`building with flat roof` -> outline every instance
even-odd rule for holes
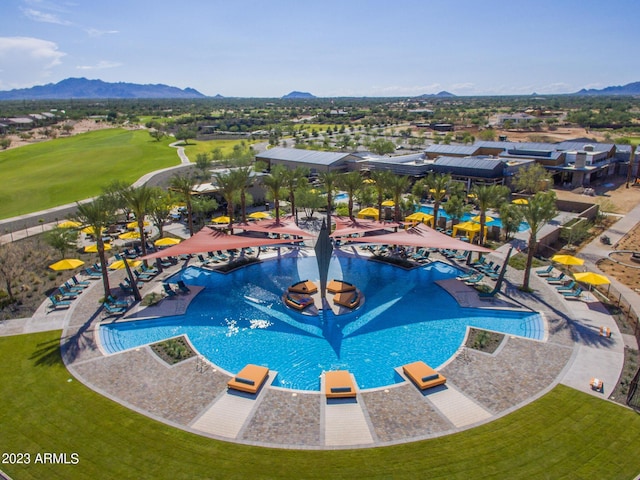
[[[312,174],[323,172],[332,171],[345,172],[350,170],[349,165],[359,160],[359,157],[351,153],[339,152],[329,152],[291,148],[275,147],[260,153],[256,155],[255,160],[265,162],[269,169],[276,165],[282,165],[288,168],[293,169],[297,167],[305,167],[309,169]]]

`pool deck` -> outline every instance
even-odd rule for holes
[[[524,294],[515,288],[522,280],[522,273],[508,269],[506,294],[490,301],[472,299],[472,288],[457,281],[441,285],[460,301],[487,308],[527,308],[541,312],[547,324],[543,342],[507,335],[494,355],[463,347],[439,371],[448,378],[446,385],[420,392],[409,380],[386,387],[359,391],[355,400],[327,400],[322,392],[297,391],[271,386],[274,372],[256,396],[227,391],[226,385],[231,375],[198,355],[169,367],[146,346],[106,356],[99,346],[96,333],[100,323],[175,314],[183,310],[196,293],[163,300],[158,306],[132,309],[122,320],[107,317],[96,305],[102,296],[101,282],[95,281],[67,310],[47,312],[45,305],[33,318],[6,322],[0,326],[0,336],[63,327],[61,346],[63,360],[74,377],[98,392],[140,413],[182,429],[221,440],[278,448],[327,449],[382,446],[441,436],[477,426],[505,415],[538,398],[560,383],[604,399],[608,398],[618,379],[623,365],[625,342],[636,349],[635,340],[620,334],[614,321],[596,301],[567,301],[553,287],[534,274],[531,281],[534,294]],[[161,289],[161,282],[185,265],[178,265],[164,272],[143,287],[142,294]],[[591,377],[602,379],[605,387],[599,392],[593,391],[588,384]],[[125,276],[123,270],[109,274],[114,285]],[[599,326],[611,327],[611,338],[600,337]],[[497,251],[491,254],[497,261],[504,252]]]

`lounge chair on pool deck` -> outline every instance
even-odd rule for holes
[[[175,290],[173,290],[169,284],[163,283],[163,287],[164,291],[168,296],[168,297],[172,297],[177,296],[177,294]]]
[[[576,286],[577,285],[575,281],[573,280],[568,283],[569,284],[558,286],[556,288],[557,290],[562,292],[563,291],[569,291],[573,290]]]
[[[62,309],[69,308],[71,305],[71,301],[65,300],[60,300],[55,297],[56,296],[51,295],[49,298],[52,304],[52,308],[55,309]]]
[[[313,298],[306,296],[299,295],[295,294],[288,293],[285,297],[285,302],[288,306],[297,310],[301,311],[310,306],[314,304]]]
[[[324,373],[325,381],[325,394],[327,398],[352,398],[357,396],[356,388],[350,373],[345,370],[337,370],[335,371],[328,371]]]
[[[550,275],[553,270],[553,265],[549,265],[548,267],[544,269],[536,270],[536,274],[539,276],[550,276]]]
[[[248,364],[234,377],[228,381],[227,385],[229,389],[233,389],[253,394],[257,393],[260,388],[266,380],[268,376],[269,370],[267,367],[250,364]]]
[[[567,279],[564,273],[562,273],[558,276],[554,277],[549,277],[546,279],[549,284],[560,284],[567,280]]]
[[[563,291],[559,292],[563,295],[564,298],[569,299],[581,299],[582,292],[582,288],[578,288],[574,291],[568,291],[570,292]]]
[[[332,279],[327,286],[327,291],[334,294],[344,292],[353,291],[357,288],[352,284],[345,281],[338,280]]]
[[[346,307],[352,309],[359,305],[361,300],[359,292],[356,290],[350,291],[336,294],[333,299],[333,302],[338,305]]]
[[[318,290],[317,286],[309,280],[304,280],[292,285],[288,288],[289,292],[297,293],[301,293],[312,294],[317,292]]]
[[[190,289],[186,286],[183,280],[178,280],[177,283],[178,288],[181,293],[186,294],[190,293]]]
[[[402,366],[403,371],[414,383],[419,389],[423,390],[437,386],[442,385],[446,383],[446,378],[430,367],[422,361],[418,361]]]

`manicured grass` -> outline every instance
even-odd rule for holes
[[[247,478],[304,478],[311,479],[402,478],[457,479],[480,478],[529,479],[536,478],[629,479],[638,474],[637,447],[640,434],[640,417],[632,411],[563,386],[557,387],[541,399],[501,419],[468,431],[431,440],[383,448],[329,451],[299,451],[251,447],[207,439],[157,422],[133,412],[97,394],[71,378],[61,362],[58,351],[60,331],[0,338],[0,364],[2,368],[2,387],[0,391],[0,453],[30,453],[30,465],[1,464],[0,468],[16,479],[65,478],[109,479],[118,478],[154,479]],[[78,454],[78,465],[59,465],[33,462],[37,454],[44,452]]]
[[[240,144],[243,140],[235,139],[231,140],[218,139],[214,140],[202,141],[189,140],[188,144],[185,148],[185,152],[191,161],[195,163],[197,154],[202,153],[210,154],[215,148],[220,148],[223,154],[227,155],[233,152],[233,148],[236,144]],[[256,142],[250,142],[246,140],[244,141],[249,145]]]
[[[103,187],[115,180],[120,180],[132,183],[145,173],[179,164],[179,160],[175,150],[167,146],[171,139],[156,142],[144,130],[107,129],[49,141],[0,152],[0,167],[3,183],[0,192],[0,218],[6,218],[41,210],[89,198],[100,193]]]

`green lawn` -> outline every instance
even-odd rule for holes
[[[220,148],[223,154],[227,155],[233,152],[233,148],[236,144],[240,144],[243,140],[235,139],[231,139],[227,140],[223,139],[217,139],[213,140],[203,141],[189,140],[189,141],[185,148],[185,152],[192,162],[195,162],[197,154],[202,153],[210,154],[215,148]],[[257,142],[245,140],[245,142],[250,145]]]
[[[122,479],[281,478],[335,479],[386,478],[468,479],[473,478],[519,479],[558,478],[591,479],[630,479],[639,473],[637,449],[640,432],[640,417],[632,411],[562,386],[557,387],[537,401],[499,420],[461,433],[424,441],[384,448],[328,451],[298,451],[252,447],[217,441],[191,434],[162,424],[133,412],[90,390],[71,378],[61,362],[58,352],[60,331],[0,338],[0,364],[3,372],[0,393],[0,453],[30,453],[32,462],[27,465],[1,464],[0,468],[15,479]],[[35,464],[36,454],[44,452],[78,454],[78,465]]]
[[[38,211],[88,198],[99,194],[104,186],[117,179],[132,183],[145,173],[179,164],[179,160],[175,150],[167,146],[171,142],[169,138],[157,143],[143,130],[106,129],[40,143],[0,152],[0,169],[4,186],[0,190],[0,219]]]

